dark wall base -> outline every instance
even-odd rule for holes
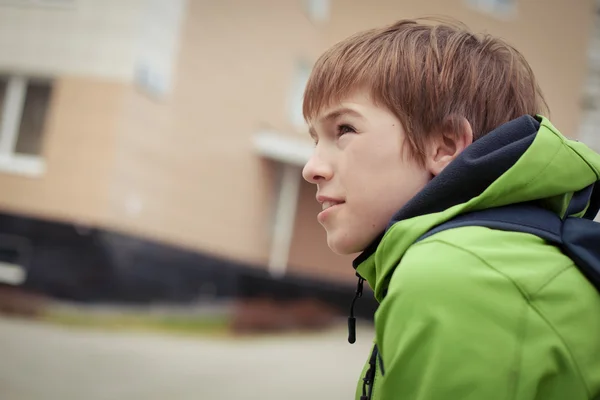
[[[0,261],[17,262],[27,268],[28,276],[23,288],[61,299],[80,302],[131,303],[186,303],[267,296],[283,301],[307,297],[319,299],[339,309],[341,313],[347,313],[355,290],[353,286],[293,275],[288,275],[280,279],[274,279],[263,268],[242,264],[160,243],[101,229],[82,229],[73,225],[0,213]],[[358,317],[371,320],[377,305],[370,291],[365,290],[363,297],[357,304],[355,312]]]

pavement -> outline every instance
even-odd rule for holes
[[[373,336],[373,330],[367,326],[359,326],[357,343],[350,345],[346,342],[347,333],[342,325],[324,333],[265,336],[245,339],[171,336],[164,334],[133,332],[117,332],[70,328],[31,321],[0,317],[0,400],[189,400],[286,399],[290,400],[311,399],[342,400],[353,399],[355,387],[364,362],[368,356]]]

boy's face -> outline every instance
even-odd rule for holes
[[[403,146],[406,139],[403,126],[396,116],[385,108],[375,105],[366,91],[359,91],[346,98],[339,104],[325,109],[313,120],[309,121],[311,133],[317,144],[314,153],[303,169],[303,178],[317,186],[317,199],[323,206],[323,211],[317,217],[320,224],[325,228],[329,247],[338,254],[350,254],[362,251],[384,230],[394,213],[423,188],[432,177],[431,173],[407,155],[408,145]]]

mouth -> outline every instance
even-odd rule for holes
[[[343,201],[324,201],[322,204],[322,211],[324,211],[330,208],[344,203]]]
[[[328,200],[321,202],[322,206],[322,211],[318,214],[317,219],[319,223],[323,224],[329,218],[330,214],[336,210],[338,206],[342,205],[346,202],[343,201]]]

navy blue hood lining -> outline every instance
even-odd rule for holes
[[[385,230],[352,262],[355,269],[375,252],[386,231],[397,222],[419,216],[443,211],[453,206],[467,202],[471,199],[480,195],[496,180],[513,166],[530,146],[533,142],[541,123],[532,116],[525,115],[502,125],[488,134],[475,141],[437,176],[432,179],[422,190],[407,203],[393,216]]]

